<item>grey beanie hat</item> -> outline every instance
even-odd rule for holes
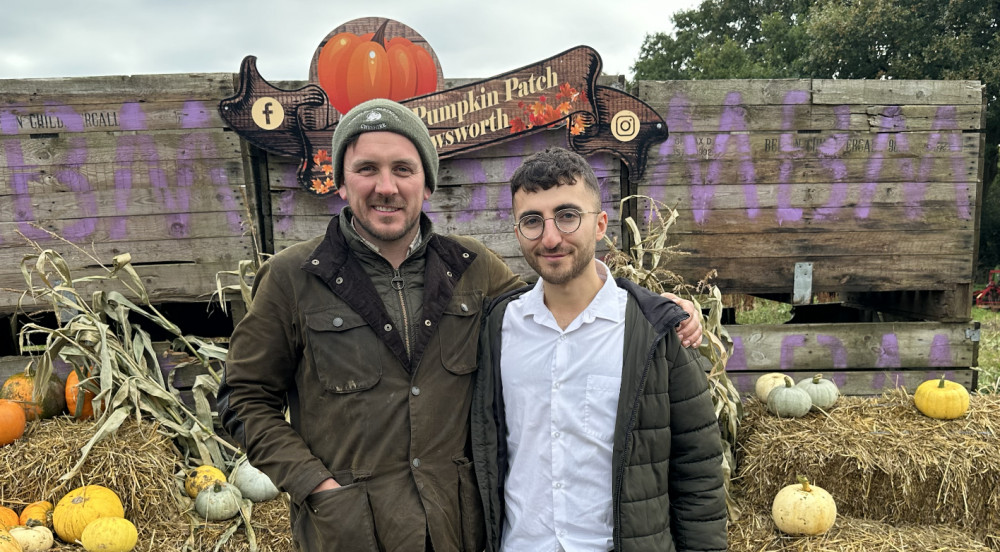
[[[436,189],[439,161],[436,149],[422,120],[408,108],[396,102],[386,99],[373,99],[357,105],[339,120],[334,131],[331,150],[333,161],[334,178],[338,187],[342,184],[344,176],[343,164],[346,147],[352,138],[366,132],[385,131],[397,133],[409,139],[414,145],[420,156],[425,176],[425,184],[432,192]]]

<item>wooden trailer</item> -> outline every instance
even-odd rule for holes
[[[872,394],[901,384],[912,390],[920,381],[943,373],[974,388],[979,328],[969,319],[981,200],[984,98],[981,83],[965,81],[738,80],[734,81],[639,82],[635,93],[668,121],[669,139],[650,148],[644,177],[635,179],[610,152],[588,157],[600,179],[614,239],[621,243],[619,200],[637,193],[678,209],[680,215],[671,239],[691,255],[673,260],[670,268],[692,283],[714,268],[722,293],[753,295],[795,303],[793,320],[779,326],[727,326],[736,346],[728,369],[740,390],[750,390],[757,373],[781,370],[798,378],[820,372],[834,378],[847,394]],[[230,73],[60,79],[0,80],[0,265],[0,313],[17,324],[19,314],[46,307],[22,296],[21,259],[38,247],[59,250],[81,276],[120,253],[129,252],[154,302],[166,306],[195,305],[180,322],[225,338],[233,322],[209,307],[218,272],[235,270],[240,261],[276,251],[321,232],[343,203],[335,194],[320,198],[298,187],[297,160],[267,153],[241,141],[218,117],[219,101],[234,94],[237,78]],[[549,145],[566,145],[565,131],[545,131],[442,161],[439,188],[424,209],[442,232],[474,235],[503,256],[515,271],[533,280],[514,239],[508,181],[525,156]],[[6,373],[24,361],[14,339],[0,340]],[[631,200],[623,213],[647,221],[648,201]],[[280,89],[293,90],[303,82],[275,82]],[[816,304],[817,293],[836,301]]]

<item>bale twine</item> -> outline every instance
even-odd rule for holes
[[[878,520],[894,525],[952,525],[969,532],[996,549],[1000,548],[1000,397],[993,395],[973,396],[967,417],[950,421],[930,419],[917,411],[910,396],[900,389],[878,397],[841,397],[829,413],[812,412],[799,419],[780,419],[770,414],[758,400],[749,397],[744,404],[746,412],[738,444],[737,499],[746,512],[769,512],[774,495],[783,487],[794,483],[799,473],[834,496],[840,514],[859,519]]]
[[[171,552],[186,550],[214,550],[222,535],[233,526],[234,521],[212,523],[197,519],[192,500],[183,493],[183,461],[171,438],[160,431],[160,426],[152,421],[128,419],[117,431],[95,445],[79,471],[65,483],[59,480],[79,459],[81,448],[94,436],[95,424],[89,421],[76,421],[66,415],[51,419],[32,422],[21,439],[0,449],[0,503],[19,512],[26,505],[39,500],[48,500],[54,504],[69,491],[79,486],[97,484],[115,491],[122,500],[126,517],[137,526],[139,540],[136,550]],[[253,505],[251,519],[258,551],[284,552],[292,550],[288,519],[288,502],[284,494],[278,499]],[[251,550],[242,524],[219,550],[230,552],[241,552]],[[79,545],[63,543],[57,539],[56,551],[80,551]]]

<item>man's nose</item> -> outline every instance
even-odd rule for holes
[[[543,246],[547,249],[552,249],[559,245],[563,238],[562,232],[557,227],[554,219],[547,219],[543,221],[543,226],[541,238]]]
[[[380,171],[376,177],[376,192],[385,195],[392,195],[396,193],[397,189],[394,178],[391,171]]]

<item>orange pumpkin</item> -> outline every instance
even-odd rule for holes
[[[0,506],[0,528],[7,529],[19,525],[19,516],[15,511],[8,507]]]
[[[34,369],[30,363],[23,372],[10,376],[0,389],[0,399],[6,399],[16,402],[21,406],[25,413],[27,421],[50,418],[62,413],[65,409],[64,385],[55,374],[51,376],[37,398],[35,396],[37,383]]]
[[[396,37],[386,41],[384,35],[388,19],[376,31],[359,36],[348,32],[339,33],[330,38],[321,49],[317,61],[317,76],[332,105],[341,113],[346,113],[356,105],[375,98],[387,98],[398,101],[435,91],[437,87],[437,73],[434,59],[427,50],[403,37]]]
[[[89,390],[80,387],[79,376],[76,369],[69,371],[65,385],[65,392],[66,408],[70,415],[77,419],[88,419],[94,416],[92,401],[95,394]]]
[[[52,528],[52,514],[54,507],[52,503],[48,501],[38,501],[25,506],[19,517],[19,524],[27,527],[30,523]]]
[[[19,404],[5,399],[0,399],[0,447],[12,443],[24,435],[27,423],[24,411]]]

